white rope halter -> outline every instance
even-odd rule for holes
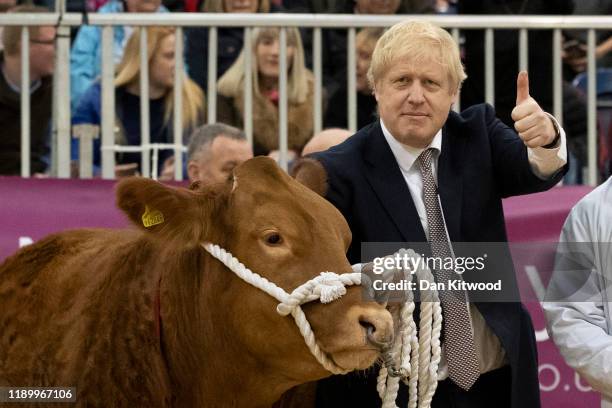
[[[311,352],[320,364],[329,371],[335,374],[345,374],[350,371],[343,369],[334,363],[328,355],[322,351],[316,340],[311,327],[300,305],[319,299],[323,303],[329,303],[343,296],[346,292],[346,285],[361,285],[361,273],[352,273],[338,274],[331,272],[324,272],[298,287],[290,294],[265,278],[253,272],[242,264],[234,256],[217,245],[206,243],[201,245],[214,257],[220,261],[242,279],[246,282],[262,290],[280,302],[277,307],[277,312],[282,316],[292,315],[298,328]]]
[[[382,408],[397,408],[395,402],[399,388],[400,378],[409,386],[409,399],[408,408],[425,408],[429,407],[437,386],[437,372],[441,354],[439,341],[442,324],[441,308],[436,291],[421,291],[421,300],[419,336],[412,316],[415,306],[412,292],[408,290],[406,294],[408,300],[399,306],[389,307],[395,322],[399,322],[396,339],[389,353],[392,364],[400,369],[381,368],[378,378],[377,389],[383,402]],[[324,272],[293,290],[290,294],[265,278],[253,272],[242,264],[233,255],[217,245],[203,242],[202,247],[231,270],[244,281],[260,289],[279,301],[277,312],[282,316],[292,315],[310,351],[321,365],[334,374],[345,374],[350,371],[341,368],[322,350],[316,340],[311,327],[300,305],[319,299],[323,303],[329,303],[346,294],[346,286],[361,284],[361,272],[339,274]],[[430,270],[422,267],[414,273],[419,279],[434,280]],[[419,258],[415,251],[401,249],[398,254]],[[413,274],[401,271],[407,279],[412,279]],[[401,378],[392,372],[399,371]]]

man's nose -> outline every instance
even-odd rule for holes
[[[417,81],[414,81],[409,89],[408,102],[411,103],[415,104],[419,104],[424,102],[424,91],[423,87],[421,83]]]

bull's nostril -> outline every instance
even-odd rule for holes
[[[366,320],[360,319],[359,322],[360,325],[366,329],[366,332],[369,338],[376,330],[376,329],[375,325],[370,322]]]
[[[376,324],[369,319],[363,317],[359,319],[359,324],[365,329],[367,341],[372,345],[382,350],[388,347],[392,340],[386,332],[383,326],[382,331],[378,330]]]
[[[368,342],[377,348],[382,349],[385,345],[385,343],[378,340],[375,334],[376,330],[376,326],[370,322],[366,320],[360,319],[359,322],[362,327],[366,330],[366,337]]]

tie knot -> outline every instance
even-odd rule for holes
[[[421,170],[424,171],[431,172],[431,166],[433,155],[433,153],[435,149],[430,147],[426,149],[419,155],[418,159],[417,159],[421,167]]]

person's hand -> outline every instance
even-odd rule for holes
[[[119,178],[131,176],[135,176],[139,175],[138,168],[138,164],[136,163],[128,163],[126,164],[120,164],[115,166],[115,178]]]
[[[167,181],[174,180],[175,165],[175,161],[174,156],[171,156],[164,161],[161,173],[159,179],[161,181]]]
[[[534,99],[529,94],[529,84],[527,72],[522,71],[518,74],[517,81],[517,90],[516,105],[511,114],[512,118],[515,122],[514,127],[526,146],[533,148],[550,145],[555,139],[557,132],[551,118],[545,113]]]

